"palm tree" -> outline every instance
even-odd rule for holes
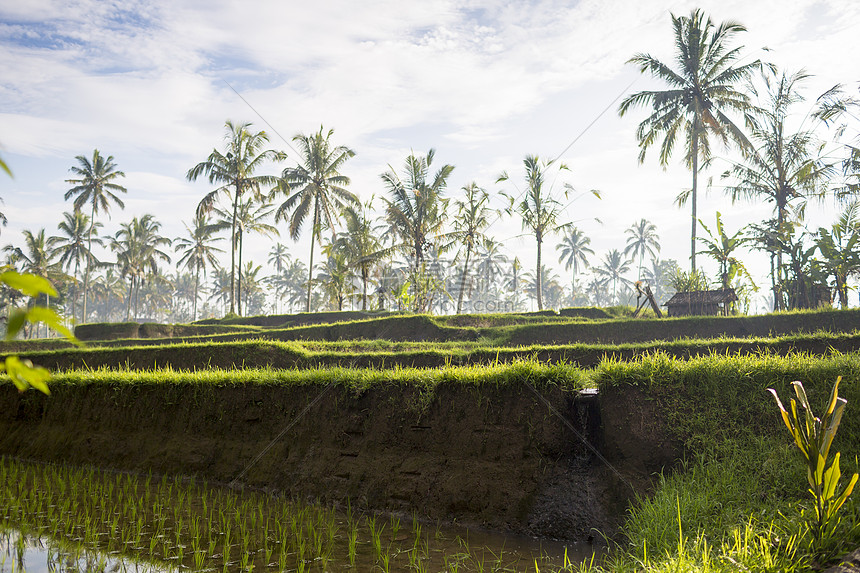
[[[192,321],[197,321],[197,307],[201,270],[205,278],[208,267],[214,268],[218,267],[215,253],[224,252],[211,244],[224,239],[219,237],[212,237],[219,227],[211,222],[209,216],[205,214],[196,214],[191,228],[183,222],[187,233],[186,237],[179,237],[174,240],[174,252],[183,252],[177,263],[178,268],[185,268],[194,272],[194,283]]]
[[[742,163],[736,163],[723,174],[724,178],[732,178],[737,183],[726,187],[726,193],[730,195],[733,202],[742,199],[774,203],[776,233],[783,241],[788,232],[787,225],[793,213],[800,215],[803,209],[803,199],[822,192],[830,176],[834,171],[834,166],[815,157],[815,150],[820,147],[813,130],[801,130],[788,135],[789,111],[792,105],[804,101],[797,91],[798,85],[809,76],[801,72],[792,75],[769,73],[763,75],[764,90],[760,90],[754,86],[753,94],[766,101],[766,106],[756,110],[751,136],[755,146]],[[783,278],[782,252],[778,250],[776,254],[776,271],[779,276],[774,277],[774,282],[779,283]]]
[[[274,186],[278,181],[277,177],[270,175],[253,175],[266,161],[281,161],[287,157],[284,153],[269,149],[262,149],[268,142],[268,136],[265,131],[251,132],[251,123],[234,124],[228,119],[225,124],[227,132],[225,138],[227,142],[224,154],[215,148],[206,160],[198,164],[187,172],[186,176],[189,181],[194,181],[202,175],[206,175],[210,183],[217,183],[222,185],[208,194],[200,201],[196,214],[201,215],[211,212],[219,195],[223,195],[229,199],[232,208],[231,223],[231,276],[230,313],[235,313],[235,286],[237,238],[236,227],[239,207],[249,193],[253,201],[261,201],[264,196],[262,188]]]
[[[344,252],[338,252],[331,243],[324,247],[324,252],[327,256],[326,262],[317,276],[317,282],[321,286],[331,308],[342,311],[345,298],[349,295],[352,289],[349,268]]]
[[[123,209],[125,204],[115,193],[127,193],[126,189],[114,181],[126,175],[117,169],[113,156],[103,157],[96,148],[91,161],[83,155],[75,156],[79,166],[72,166],[69,170],[80,178],[66,180],[66,182],[75,185],[64,194],[65,201],[76,196],[73,205],[75,211],[81,211],[85,205],[90,204],[90,221],[94,223],[97,214],[102,211],[108,214],[112,203]],[[87,312],[87,300],[90,272],[92,260],[88,256],[84,279],[84,296],[81,322],[86,322]],[[92,253],[92,233],[95,227],[91,225],[87,234],[87,251]]]
[[[512,311],[518,311],[520,308],[520,302],[519,295],[521,290],[520,286],[523,280],[522,271],[522,266],[518,258],[516,256],[511,263],[510,272],[505,275],[504,288],[510,292],[512,296]]]
[[[337,215],[348,205],[357,205],[359,201],[355,195],[346,189],[351,180],[340,172],[344,163],[354,156],[356,152],[345,146],[333,147],[330,140],[335,130],[331,129],[324,135],[322,125],[319,132],[311,135],[298,134],[292,139],[299,146],[301,158],[298,167],[284,169],[276,191],[288,195],[275,213],[275,222],[289,219],[289,230],[292,240],[298,240],[302,226],[310,214],[311,222],[311,245],[307,288],[306,311],[310,313],[314,249],[315,241],[320,241],[323,227],[332,229],[333,237]]]
[[[629,235],[624,251],[624,255],[632,255],[633,258],[639,256],[639,266],[637,276],[640,280],[642,277],[643,258],[646,251],[653,259],[660,250],[659,237],[656,232],[656,226],[649,221],[643,218],[624,232]]]
[[[102,227],[101,223],[94,222],[91,226],[90,218],[79,210],[72,213],[65,212],[63,215],[65,220],[58,225],[58,229],[62,232],[63,236],[52,236],[49,240],[59,258],[58,262],[62,268],[68,271],[74,265],[73,276],[76,282],[79,275],[81,261],[85,260],[89,263],[99,264],[97,260],[87,246],[93,242],[100,246],[104,246],[100,237],[90,238],[90,231]],[[79,290],[76,284],[75,289],[75,299],[72,306],[72,317],[76,317],[75,310]],[[82,313],[81,322],[85,319]]]
[[[437,170],[431,180],[429,171],[435,157],[435,149],[430,149],[426,156],[417,156],[413,153],[406,158],[402,178],[389,164],[389,170],[381,175],[390,197],[384,200],[386,204],[386,216],[389,226],[389,232],[394,237],[395,247],[405,253],[410,262],[411,281],[413,285],[422,284],[422,275],[425,269],[427,251],[441,234],[441,228],[446,218],[447,200],[443,198],[448,178],[454,169],[454,165],[446,164]],[[428,293],[415,291],[415,309],[425,307]]]
[[[556,249],[560,251],[559,262],[564,264],[565,271],[573,267],[572,282],[572,297],[575,298],[576,278],[580,265],[584,268],[588,266],[588,262],[587,255],[593,255],[594,251],[589,247],[591,239],[585,235],[581,230],[574,226],[569,228],[567,233],[561,242],[556,245]]]
[[[389,170],[381,175],[390,195],[390,199],[383,198],[386,204],[386,215],[390,228],[390,233],[398,242],[398,248],[404,252],[410,260],[413,271],[416,275],[424,261],[427,250],[433,245],[432,239],[438,238],[447,215],[447,201],[443,196],[447,184],[447,180],[455,167],[449,164],[443,165],[433,176],[432,181],[428,180],[430,168],[435,158],[435,149],[430,149],[426,156],[421,157],[411,153],[406,159],[402,179],[389,164]]]
[[[271,204],[264,202],[258,205],[251,197],[249,200],[241,202],[232,214],[216,207],[215,212],[220,218],[215,224],[216,229],[221,230],[231,227],[235,233],[233,240],[238,252],[238,269],[242,269],[242,262],[244,238],[248,232],[271,237],[280,235],[276,227],[263,221],[273,214],[274,208]],[[242,315],[242,276],[241,272],[237,275],[236,288],[237,314]]]
[[[384,248],[371,219],[367,215],[367,206],[360,210],[348,205],[342,213],[345,223],[346,230],[339,235],[333,246],[336,253],[342,254],[348,267],[358,271],[358,275],[362,283],[362,311],[367,311],[367,288],[372,268],[389,255],[389,249]]]
[[[487,293],[497,278],[504,275],[504,271],[503,267],[508,261],[508,257],[500,251],[501,243],[490,238],[486,237],[478,247],[478,251],[476,257],[477,264],[475,269],[476,275],[479,279],[480,289],[483,293]]]
[[[558,283],[558,276],[549,268],[545,266],[541,266],[539,274],[531,272],[525,274],[526,285],[526,293],[533,298],[539,301],[545,297],[554,299],[551,301],[547,300],[550,306],[560,304],[561,298],[560,292],[563,292]],[[551,291],[555,291],[555,296],[550,295]],[[544,291],[541,294],[540,290]]]
[[[53,282],[61,278],[59,266],[54,260],[56,253],[52,247],[55,242],[46,237],[45,229],[41,229],[35,234],[28,230],[23,231],[25,245],[23,249],[8,244],[3,250],[7,253],[9,262],[16,265],[21,264],[24,272],[48,279]],[[50,306],[50,297],[46,295],[39,295],[45,297],[45,306]],[[46,325],[45,333],[47,337],[48,330]],[[37,299],[34,303],[39,304]]]
[[[630,270],[630,260],[624,258],[621,252],[617,249],[613,249],[605,255],[601,266],[594,270],[607,281],[611,281],[613,286],[613,299],[618,303],[617,294],[617,285],[618,281],[628,285],[632,282],[622,276]]]
[[[521,217],[523,229],[527,229],[535,236],[537,248],[537,258],[535,275],[537,283],[536,289],[538,309],[543,310],[541,281],[542,277],[542,262],[541,257],[543,240],[547,234],[558,231],[566,226],[557,224],[563,206],[551,195],[551,186],[546,184],[545,177],[545,171],[553,162],[542,162],[535,156],[525,156],[524,163],[527,187],[521,195],[521,200],[508,196],[511,203],[507,211],[510,215],[515,212]],[[503,173],[496,182],[509,180],[507,173]],[[558,168],[567,169],[563,164]]]
[[[160,235],[159,232],[161,225],[151,214],[145,214],[140,218],[134,217],[131,222],[122,224],[119,231],[110,239],[110,249],[117,253],[117,264],[123,276],[129,278],[129,284],[126,314],[126,321],[130,318],[133,296],[135,316],[137,317],[140,288],[148,274],[158,275],[158,261],[170,262],[170,257],[158,248],[164,245],[171,245],[171,240]]]
[[[268,263],[274,267],[275,273],[269,278],[269,282],[275,287],[275,313],[279,312],[279,304],[281,296],[281,285],[278,279],[281,275],[284,269],[289,262],[290,258],[286,245],[276,241],[276,244],[270,249],[269,254]]]
[[[488,218],[491,212],[487,205],[489,198],[488,193],[473,182],[461,188],[465,193],[465,197],[461,200],[454,201],[458,212],[453,221],[454,230],[448,236],[452,243],[457,243],[465,248],[464,262],[458,290],[458,296],[456,314],[461,314],[462,304],[471,256],[479,243],[487,239],[484,230],[489,224]],[[462,249],[458,253],[458,257],[462,253]]]
[[[740,48],[729,49],[728,42],[737,34],[747,29],[735,21],[722,22],[717,28],[699,9],[692,11],[689,17],[672,15],[676,50],[677,70],[646,53],[635,54],[628,62],[636,64],[642,73],[647,72],[668,84],[669,89],[661,91],[643,91],[629,95],[620,104],[619,115],[624,116],[629,110],[641,106],[651,106],[652,114],[638,125],[637,134],[640,149],[639,162],[644,162],[646,151],[662,136],[659,157],[660,164],[665,167],[669,162],[678,137],[683,137],[686,143],[685,162],[692,172],[692,189],[678,197],[680,206],[689,198],[692,206],[691,269],[696,270],[697,179],[700,159],[709,159],[711,150],[709,135],[714,134],[726,145],[731,139],[744,150],[750,146],[742,130],[725,113],[738,112],[746,115],[751,109],[749,98],[734,87],[762,65],[759,61],[735,66],[740,54]]]

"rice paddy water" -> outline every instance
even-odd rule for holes
[[[259,492],[239,492],[191,478],[131,474],[31,463],[0,457],[0,573],[37,573],[41,571],[132,571],[142,573],[188,570],[222,572],[276,571],[318,572],[342,570],[424,572],[578,571],[589,561],[595,559],[593,548],[457,528],[432,526],[412,516],[359,513],[348,506],[345,511]]]

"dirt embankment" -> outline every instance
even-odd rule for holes
[[[611,534],[619,524],[634,488],[648,488],[650,475],[678,458],[677,447],[662,436],[660,413],[647,411],[648,401],[616,389],[600,400],[552,389],[542,392],[570,427],[536,398],[527,386],[477,388],[458,384],[439,385],[432,395],[422,395],[417,387],[389,385],[357,393],[342,387],[210,386],[176,384],[130,385],[53,385],[50,398],[33,391],[18,395],[10,385],[0,386],[0,454],[145,472],[193,474],[222,482],[231,481],[281,491],[298,497],[350,503],[355,507],[418,514],[429,518],[553,538],[586,539],[597,530]],[[583,444],[583,436],[616,468],[612,469]]]

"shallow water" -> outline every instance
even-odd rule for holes
[[[156,572],[184,570],[233,572],[256,571],[324,572],[329,571],[402,571],[406,572],[515,571],[571,571],[581,562],[598,558],[601,551],[587,544],[572,544],[459,527],[446,527],[423,522],[415,516],[355,513],[259,492],[241,492],[197,482],[193,478],[140,476],[79,468],[19,462],[0,458],[0,573],[77,571]]]

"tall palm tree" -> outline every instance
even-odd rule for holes
[[[131,222],[122,224],[114,236],[110,238],[110,249],[117,253],[117,264],[123,277],[129,277],[129,284],[126,314],[126,321],[130,318],[133,299],[134,301],[134,310],[137,317],[140,287],[149,274],[158,275],[158,261],[170,262],[170,257],[159,248],[163,245],[170,245],[172,241],[159,234],[161,223],[157,221],[153,215],[146,214],[139,218],[134,217]]]
[[[524,160],[526,184],[526,189],[520,194],[521,199],[509,196],[511,204],[507,210],[509,214],[516,213],[522,220],[522,227],[529,230],[536,240],[537,254],[536,269],[534,275],[537,282],[536,287],[537,302],[539,311],[543,309],[543,304],[541,283],[542,277],[542,245],[544,238],[549,234],[557,231],[567,226],[558,224],[558,220],[562,210],[562,205],[552,194],[551,186],[545,181],[545,172],[554,162],[543,162],[536,156],[526,156]],[[509,180],[507,173],[503,173],[496,182]],[[567,169],[563,164],[558,168]]]
[[[269,254],[268,263],[274,267],[275,273],[268,280],[274,286],[275,292],[275,313],[279,312],[279,304],[281,296],[281,282],[278,280],[282,274],[284,269],[289,262],[290,258],[286,245],[276,241],[276,244],[270,249]]]
[[[343,254],[345,263],[349,268],[358,271],[358,275],[362,283],[362,311],[367,311],[367,288],[372,268],[389,255],[390,250],[384,248],[376,228],[368,215],[366,206],[362,209],[358,209],[352,206],[347,206],[342,213],[345,223],[345,231],[339,234],[333,246],[335,253]]]
[[[452,242],[462,246],[458,253],[458,257],[465,251],[463,267],[459,284],[456,314],[461,314],[462,304],[471,256],[478,244],[487,239],[484,230],[489,226],[489,217],[492,211],[487,205],[489,201],[489,194],[474,182],[472,182],[462,188],[465,194],[464,198],[455,201],[457,213],[453,221],[454,230],[447,236]]]
[[[656,226],[649,221],[643,218],[625,231],[628,236],[626,247],[623,251],[624,255],[632,255],[633,258],[639,257],[639,264],[637,276],[640,280],[642,277],[642,269],[644,256],[647,252],[653,259],[659,253],[660,249],[659,237],[656,232]]]
[[[768,72],[763,75],[763,89],[753,85],[753,93],[766,104],[755,112],[751,138],[755,147],[745,158],[743,162],[735,163],[722,177],[734,179],[734,184],[726,187],[726,193],[730,195],[733,202],[741,199],[773,203],[776,217],[775,223],[777,236],[784,241],[788,232],[788,225],[793,214],[798,215],[802,214],[805,198],[822,193],[830,177],[835,171],[834,165],[816,156],[819,142],[813,130],[807,128],[789,134],[790,110],[793,105],[804,100],[798,92],[799,84],[809,76],[801,72],[790,75]],[[783,280],[782,251],[776,250],[776,276],[773,281],[777,284]]]
[[[739,22],[727,21],[717,26],[697,8],[688,16],[671,16],[674,28],[676,69],[646,53],[637,53],[628,62],[637,65],[642,73],[646,72],[668,84],[668,89],[661,91],[643,91],[629,95],[620,104],[619,115],[623,116],[630,110],[640,106],[651,107],[652,114],[638,125],[637,134],[640,149],[639,162],[644,162],[646,151],[661,138],[659,157],[660,164],[665,167],[669,162],[678,138],[682,136],[686,145],[685,162],[692,172],[692,189],[678,197],[678,204],[683,204],[688,197],[692,205],[691,226],[691,269],[696,270],[697,179],[700,159],[709,159],[711,152],[709,136],[713,134],[725,144],[733,141],[743,149],[749,148],[749,144],[743,132],[726,113],[737,112],[746,115],[752,107],[747,96],[734,87],[762,66],[758,61],[736,66],[741,47],[729,49],[729,42],[737,34],[746,30]]]
[[[241,202],[232,214],[222,209],[216,207],[215,212],[220,218],[215,224],[216,229],[221,230],[232,227],[234,233],[233,240],[238,252],[238,262],[237,267],[241,272],[244,241],[245,234],[252,233],[270,237],[278,236],[279,232],[275,226],[264,222],[274,212],[274,207],[265,201],[258,205],[250,196],[247,200]],[[242,316],[242,275],[239,271],[235,282],[236,294],[236,312]]]
[[[623,254],[618,249],[613,249],[605,255],[601,265],[595,269],[596,273],[608,281],[611,281],[613,286],[613,299],[617,302],[617,284],[619,281],[623,284],[630,284],[630,281],[622,276],[630,270],[630,260],[624,258]]]
[[[185,237],[179,237],[174,240],[174,252],[182,252],[181,256],[177,263],[178,268],[185,268],[194,272],[194,280],[192,322],[197,320],[197,304],[199,296],[200,272],[206,277],[207,267],[216,268],[218,265],[215,253],[224,252],[211,244],[224,239],[220,237],[212,237],[219,227],[212,223],[209,216],[205,214],[196,214],[191,227],[183,223],[187,233]]]
[[[234,124],[228,119],[225,124],[226,130],[226,144],[224,152],[214,149],[205,161],[199,163],[188,171],[186,177],[190,182],[205,174],[211,184],[217,183],[221,185],[206,195],[198,205],[197,214],[202,215],[210,212],[214,209],[218,196],[222,195],[229,199],[232,208],[231,223],[231,275],[230,312],[235,313],[235,292],[237,238],[236,227],[239,206],[249,194],[253,201],[260,201],[264,198],[263,188],[270,188],[278,182],[277,177],[270,175],[254,175],[267,161],[283,161],[287,156],[282,152],[263,148],[269,141],[265,131],[251,132],[251,123]]]
[[[81,260],[86,260],[88,264],[99,264],[97,260],[88,248],[88,244],[94,243],[103,247],[103,241],[98,237],[90,238],[90,232],[102,227],[102,223],[92,222],[89,217],[80,211],[75,211],[72,213],[64,212],[64,220],[57,227],[62,232],[62,236],[52,236],[49,240],[54,248],[60,266],[67,271],[73,266],[73,277],[76,282],[79,276]],[[77,296],[79,292],[77,284],[74,289],[75,295],[72,307],[72,316],[76,317]],[[85,317],[81,314],[81,323]]]
[[[75,196],[73,204],[75,211],[81,211],[84,206],[90,205],[90,221],[94,223],[98,212],[103,211],[109,215],[111,204],[117,205],[120,209],[124,209],[124,204],[116,193],[127,193],[127,189],[115,182],[126,175],[117,169],[113,156],[103,157],[96,148],[91,160],[82,155],[76,156],[78,166],[73,166],[69,169],[79,179],[69,179],[65,182],[75,185],[64,194],[65,201]],[[84,278],[84,295],[81,322],[85,322],[87,315],[87,300],[92,259],[88,258]],[[87,233],[87,251],[92,253],[92,239],[93,225]]]
[[[325,133],[321,125],[319,132],[310,135],[298,134],[292,139],[299,147],[300,156],[298,167],[284,169],[275,193],[282,193],[288,195],[275,213],[275,222],[289,219],[289,231],[292,239],[297,241],[304,223],[310,215],[311,231],[311,242],[307,289],[306,311],[310,313],[314,249],[315,241],[320,241],[323,227],[332,229],[333,237],[338,214],[348,205],[359,205],[358,198],[346,188],[351,180],[340,171],[345,163],[356,154],[353,150],[345,146],[333,146],[330,140],[335,130],[331,129]]]
[[[585,235],[581,230],[574,226],[569,228],[567,233],[561,242],[556,245],[556,249],[560,251],[558,262],[563,263],[565,270],[573,269],[572,278],[572,297],[575,298],[576,280],[576,276],[581,264],[583,268],[588,267],[588,262],[587,255],[593,255],[594,251],[589,247],[591,239]]]
[[[389,164],[389,170],[381,175],[390,198],[384,198],[386,205],[386,218],[389,225],[389,232],[394,237],[395,247],[405,253],[410,263],[411,282],[415,285],[422,284],[422,277],[426,264],[426,256],[428,251],[438,239],[447,214],[447,200],[443,197],[449,177],[454,169],[454,165],[446,164],[440,167],[431,178],[429,173],[435,157],[435,149],[430,149],[426,156],[417,156],[413,153],[406,158],[402,178]],[[415,292],[415,308],[424,307],[429,293]]]

